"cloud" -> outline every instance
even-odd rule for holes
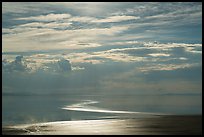
[[[19,14],[17,15],[23,14],[25,15],[30,14],[34,15],[43,14],[47,14],[51,12],[55,12],[54,11],[62,9],[59,5],[59,7],[53,6],[51,5],[57,5],[57,3],[49,2],[28,2],[30,3],[24,2],[2,2],[2,13],[5,14]]]
[[[33,59],[34,62],[35,60],[35,64],[30,64],[30,67],[33,68],[33,74],[34,73],[38,72],[45,73],[50,73],[50,74],[54,73],[58,74],[56,73],[66,72],[70,72],[75,69],[72,69],[72,65],[69,60],[65,59],[61,57],[58,58],[62,58],[60,59],[57,58],[59,57],[52,57],[51,55],[51,57],[47,59],[42,57],[40,60],[40,58],[38,59]],[[35,66],[37,64],[38,64],[38,67],[36,67]],[[36,68],[34,70],[34,66]]]
[[[106,28],[96,28],[88,29],[66,30],[54,30],[50,28],[28,28],[17,27],[14,29],[10,29],[11,33],[2,36],[3,40],[2,39],[3,45],[4,45],[2,49],[5,51],[21,51],[36,50],[40,50],[61,49],[70,49],[75,48],[73,49],[82,48],[101,46],[98,42],[101,38],[104,39],[105,37],[114,36],[121,33],[129,28],[128,26],[112,26],[114,27]],[[80,45],[83,41],[84,45]]]
[[[94,52],[94,54],[100,57],[106,58],[112,60],[112,61],[121,62],[139,62],[146,61],[146,57],[135,56],[131,56],[127,54],[120,52],[117,51],[119,50],[114,50],[115,49],[106,51],[98,52]]]
[[[67,20],[69,21],[73,22],[71,21],[78,22],[86,22],[90,23],[94,21],[95,20],[97,20],[97,18],[85,16],[75,16]]]
[[[129,64],[121,63],[124,66],[120,66],[121,70],[125,67],[124,71],[122,71],[116,73],[112,73],[101,80],[101,84],[106,88],[106,91],[113,91],[121,93],[124,93],[124,89],[126,92],[130,92],[130,94],[150,94],[152,95],[170,93],[181,93],[185,94],[190,93],[202,93],[202,81],[200,81],[202,78],[202,66],[200,63],[196,63],[168,64],[153,63],[149,62],[151,63],[141,63],[137,64],[127,63]],[[119,66],[115,67],[116,68]],[[143,69],[144,71],[141,70]]]
[[[118,15],[140,15],[144,21],[147,19],[154,19],[160,22],[160,21],[164,19],[167,20],[175,20],[180,18],[181,20],[185,18],[191,19],[198,17],[200,18],[202,8],[202,4],[199,2],[188,2],[182,3],[184,2],[178,3],[164,3],[158,2],[142,3],[143,2],[130,6],[128,6],[124,9],[122,9],[111,14]],[[190,20],[192,21],[194,20]]]
[[[26,4],[22,2],[23,3],[15,2],[11,2],[13,3],[7,2],[2,2],[2,12],[3,14],[10,13],[26,13],[28,11],[36,11],[36,9],[34,8],[29,8],[31,7]]]
[[[199,63],[190,63],[192,64],[188,63],[183,63],[185,64],[155,64],[151,66],[146,66],[138,68],[141,72],[145,72],[156,71],[169,71],[179,69],[189,68],[192,67],[199,66]]]
[[[17,56],[15,62],[17,63],[21,63],[21,61],[23,57],[24,56]]]
[[[43,54],[38,54],[36,55],[28,56],[25,58],[22,56],[16,56],[15,60],[10,62],[6,60],[7,59],[2,60],[2,68],[4,72],[12,73],[13,72],[17,72],[34,73],[38,72],[51,73],[70,72],[70,71],[75,70],[80,70],[85,69],[78,66],[74,67],[74,69],[71,68],[73,68],[69,60],[63,58],[58,56],[54,56]],[[59,59],[60,58],[62,59]]]
[[[135,95],[156,95],[175,94],[180,94],[184,95],[193,94],[201,94],[202,92],[202,86],[201,82],[196,82],[192,81],[188,78],[183,77],[175,72],[168,74],[167,72],[163,73],[155,73],[158,75],[151,75],[154,73],[142,75],[135,72],[136,73],[130,73],[132,74],[128,77],[124,75],[122,74],[124,73],[117,73],[118,77],[112,74],[113,75],[108,76],[101,80],[101,84],[103,85],[105,90],[110,92],[113,91],[121,93],[124,93],[124,90],[130,94]],[[138,77],[140,77],[136,79],[135,80],[133,76]],[[167,81],[166,77],[170,77]],[[126,79],[127,80],[122,80],[122,79]],[[170,76],[173,75],[173,77]],[[160,75],[159,77],[157,76]]]
[[[77,66],[76,67],[72,67],[72,69],[73,71],[78,70],[84,70],[86,68]]]
[[[180,28],[176,25],[180,24],[193,25],[192,22],[189,24],[183,23],[183,19],[189,18],[191,21],[201,23],[199,21],[202,5],[194,3],[179,3],[175,4],[169,3],[165,4],[161,3],[140,3],[136,4],[130,3],[123,5],[120,3],[117,4],[113,3],[102,3],[98,4],[94,3],[82,3],[78,4],[74,3],[48,3],[47,7],[52,7],[48,10],[52,10],[55,6],[57,10],[61,5],[62,9],[57,12],[42,13],[30,14],[21,14],[21,16],[12,16],[8,19],[3,18],[8,22],[12,22],[10,20],[17,22],[15,25],[4,28],[3,26],[3,46],[3,51],[36,50],[39,48],[39,50],[69,49],[78,48],[97,47],[103,45],[109,44],[109,42],[114,42],[122,40],[155,40],[153,39],[167,41],[171,38],[171,42],[173,38],[186,40],[190,36],[179,35],[183,32],[190,35],[192,30]],[[111,11],[108,15],[104,13],[100,16],[96,16],[88,14],[81,14],[75,10],[82,6],[103,9],[107,6],[114,9],[108,9]],[[130,12],[125,12],[122,14],[117,14],[113,15],[114,10],[123,12],[123,9],[133,8],[134,14],[130,14]],[[79,43],[85,43],[84,47]],[[178,17],[175,19],[170,19],[176,16]],[[22,6],[26,8],[26,3]],[[41,4],[46,7],[46,3]],[[197,26],[193,27],[194,28],[200,28]],[[190,42],[194,38],[191,37]],[[197,51],[193,53],[201,53]],[[4,25],[9,24],[5,22]],[[118,9],[115,7],[121,7]],[[153,33],[157,31],[157,34]],[[167,18],[164,16],[168,15]],[[178,35],[182,37],[177,37]],[[199,40],[199,38],[195,38],[196,39]],[[21,47],[23,48],[16,48]]]
[[[112,17],[108,17],[104,19],[93,20],[92,22],[99,23],[103,23],[118,22],[130,20],[140,19],[140,17],[132,16],[110,16]]]
[[[143,71],[156,70],[172,70],[184,67],[190,67],[191,65],[188,66],[187,64],[200,63],[201,54],[202,54],[201,44],[196,44],[174,43],[164,43],[146,42],[128,41],[111,43],[105,46],[104,45],[100,45],[96,43],[73,43],[70,41],[68,41],[60,44],[69,45],[70,43],[69,48],[74,50],[70,53],[67,52],[63,53],[63,57],[67,60],[71,61],[73,63],[82,63],[103,64],[109,62],[113,62],[140,63],[141,67]],[[55,49],[52,54],[47,53],[45,54],[38,54],[26,57],[27,62],[29,62],[26,66],[36,66],[30,68],[38,68],[41,66],[47,66],[42,64],[60,61],[59,60],[63,51],[57,51],[60,53],[54,53]],[[87,50],[88,52],[81,50],[88,47],[92,47],[91,49]],[[151,67],[145,66],[145,62],[152,65]],[[78,48],[79,52],[73,52]],[[194,51],[199,51],[199,53],[192,52]],[[32,60],[38,63],[33,63]],[[161,64],[157,66],[156,63]],[[192,49],[189,51],[186,49]],[[42,68],[45,69],[47,68]]]
[[[56,29],[64,29],[70,26],[72,23],[68,22],[70,23],[66,22],[52,22],[48,23],[38,22],[31,22],[33,23],[28,23],[20,25],[19,26],[19,27],[34,28],[41,28]]]
[[[101,46],[101,44],[92,42],[87,43],[89,42],[83,42],[85,43],[81,42],[77,42],[77,39],[79,41],[84,41],[82,40],[86,38],[81,37],[77,37],[79,38],[76,38],[76,41],[67,41],[59,42],[59,44],[58,45],[64,48],[69,49],[81,49],[92,48]]]
[[[201,50],[200,47],[202,47],[202,44],[196,44],[180,43],[156,43],[156,44],[152,42],[144,42],[144,46],[149,49],[156,49],[165,51],[170,50],[174,48],[184,48],[186,52],[193,52],[193,51],[198,49]]]
[[[132,8],[129,7],[128,6],[126,10],[120,10],[120,13],[115,13],[115,15],[129,15],[140,16],[140,19],[136,21],[132,25],[131,29],[132,35],[139,34],[143,36],[150,36],[144,40],[149,41],[151,38],[152,42],[154,40],[162,40],[166,42],[177,42],[202,43],[201,35],[202,17],[202,4],[200,3],[195,3],[191,2],[193,3],[139,3],[135,5],[134,4]],[[197,34],[192,36],[191,34],[195,34],[193,33]],[[146,30],[151,30],[147,32],[146,31]],[[190,28],[194,28],[195,29],[190,29]]]
[[[201,44],[196,44],[174,43],[159,43],[151,42],[149,43],[145,42],[129,41],[126,41],[122,42],[115,42],[105,45],[97,46],[94,48],[87,50],[90,52],[85,52],[83,51],[79,52],[75,52],[64,55],[64,57],[70,60],[75,63],[85,62],[94,63],[92,64],[104,63],[112,61],[117,62],[132,62],[137,63],[135,62],[162,63],[167,63],[167,64],[172,62],[177,63],[184,63],[195,62],[199,63],[199,59],[200,55],[193,52],[186,51],[186,48],[190,48],[197,50],[201,51],[200,47],[202,47]],[[77,42],[75,46],[80,45]]]
[[[168,5],[174,9],[175,10],[169,9],[169,6],[165,12],[161,12],[157,14],[154,14],[150,16],[147,16],[144,18],[148,19],[163,20],[167,20],[171,21],[170,20],[174,21],[179,20],[184,20],[188,19],[190,21],[194,21],[192,20],[193,18],[195,22],[195,19],[199,19],[202,14],[203,13],[199,10],[202,8],[201,5],[197,5],[194,3],[189,3],[189,6],[188,4],[184,6],[184,4],[181,8],[180,6],[182,5],[178,4],[174,4]]]
[[[58,64],[59,66],[61,71],[66,72],[68,72],[72,70],[71,67],[71,63],[68,61],[70,60],[62,59],[59,61],[58,60]]]
[[[82,97],[91,97],[88,95],[106,96],[106,104],[110,104],[114,96],[124,97],[115,99],[121,103],[121,99],[132,106],[136,106],[144,103],[144,98],[147,102],[144,107],[148,109],[149,105],[154,107],[161,104],[166,108],[174,107],[183,102],[179,98],[190,98],[191,102],[186,101],[187,105],[193,103],[193,106],[201,106],[202,82],[202,18],[202,3],[124,3],[57,3],[32,3],[3,3],[2,12],[2,54],[5,59],[2,62],[2,87],[3,93],[14,93],[10,95],[38,95],[43,97],[56,95],[62,99],[68,97],[72,98],[72,95],[79,95]],[[141,93],[143,96],[137,96],[142,100],[136,101],[134,97]],[[193,97],[188,94],[198,94],[199,99]],[[164,100],[162,95],[167,95]],[[60,103],[58,101],[53,108]],[[186,109],[186,105],[180,105]],[[159,41],[157,44],[153,41]]]
[[[69,14],[52,14],[51,12],[51,14],[36,16],[34,16],[22,18],[17,18],[14,20],[28,20],[39,21],[43,22],[58,21],[63,20],[71,17],[71,15]]]
[[[167,57],[171,56],[169,55],[171,54],[159,53],[153,53],[151,54],[147,54],[154,57],[162,56]]]
[[[25,71],[26,70],[26,66],[22,61],[23,56],[17,56],[14,62],[11,63],[11,66],[14,71]]]
[[[28,70],[26,63],[23,61],[22,62],[23,56],[19,55],[21,56],[16,56],[15,60],[11,62],[8,62],[5,58],[2,62],[2,67],[3,71],[8,72],[23,72]]]
[[[126,15],[120,16],[112,16],[102,19],[97,18],[93,17],[85,16],[72,16],[69,14],[48,14],[46,15],[34,16],[22,18],[17,18],[14,20],[25,20],[41,22],[45,22],[58,21],[56,22],[62,21],[67,22],[69,23],[74,21],[75,22],[80,22],[97,23],[103,23],[118,22],[132,20],[140,19],[140,17],[132,16],[124,16]],[[29,24],[32,25],[37,25],[35,24]]]

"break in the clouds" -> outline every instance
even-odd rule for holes
[[[27,89],[31,87],[41,95],[40,89],[48,89],[44,91],[49,94],[49,89],[54,93],[53,89],[58,89],[59,93],[65,93],[71,91],[77,91],[81,92],[85,91],[105,93],[145,94],[178,94],[187,95],[191,94],[200,95],[202,90],[202,22],[202,3],[198,2],[132,2],[122,3],[100,2],[94,3],[90,2],[84,3],[65,2],[49,3],[44,2],[38,3],[12,3],[2,2],[2,46],[3,92],[12,92],[7,89],[13,89],[13,92],[27,92]]]

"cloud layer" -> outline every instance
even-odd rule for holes
[[[137,3],[136,5],[132,3],[128,3],[121,6],[121,4],[109,3],[87,3],[85,4],[81,3],[75,4],[77,3],[43,3],[40,5],[37,3],[30,4],[24,3],[20,5],[17,3],[4,3],[3,6],[3,42],[3,52],[14,51],[40,50],[61,49],[70,49],[83,48],[79,43],[84,42],[84,48],[91,47],[96,47],[88,45],[101,45],[108,44],[111,42],[126,41],[127,39],[131,41],[135,40],[150,41],[174,42],[181,43],[189,42],[192,43],[196,42],[201,43],[201,32],[199,28],[201,28],[201,12],[202,8],[200,3]],[[78,7],[79,6],[85,8],[90,8],[95,11],[96,15],[98,10],[98,12],[105,12],[100,16],[87,13],[84,15]],[[37,6],[46,8],[48,10],[36,12],[36,14],[31,14],[32,10],[28,7],[36,8]],[[16,7],[20,12],[16,17],[11,9],[16,5]],[[53,9],[59,9],[60,13],[53,12]],[[105,13],[109,10],[109,14]],[[21,9],[20,8],[24,9],[24,13]],[[65,10],[70,9],[69,12]],[[77,13],[75,9],[79,10]]]
[[[189,101],[200,110],[201,100],[195,100],[190,97],[201,98],[202,92],[202,2],[173,2],[175,3],[167,2],[163,3],[157,2],[146,3],[141,2],[137,3],[105,3],[101,2],[97,3],[78,3],[72,2],[66,3],[11,3],[3,2],[2,7],[2,87],[3,95],[42,95],[58,97],[57,95],[68,96],[71,98],[80,95],[103,98],[110,98],[111,102],[116,95],[122,96],[124,101],[139,95],[147,97],[153,100],[145,100],[154,105],[161,104],[161,101],[153,97],[157,96],[178,97],[170,102],[178,104],[183,103],[182,108],[189,107],[189,104],[180,100],[182,97]],[[137,102],[131,101],[135,106],[142,102]],[[169,106],[175,106],[175,104],[168,104],[165,108]]]

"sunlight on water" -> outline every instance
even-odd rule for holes
[[[201,128],[199,128],[201,125],[201,117],[193,116],[166,116],[164,117],[145,118],[133,119],[122,119],[90,120],[68,121],[47,122],[45,123],[30,124],[15,126],[4,127],[4,134],[9,133],[28,135],[126,135],[130,134],[139,135],[158,135],[165,134],[163,135],[176,134],[201,134]],[[196,123],[195,126],[191,127],[193,123]],[[185,124],[185,126],[182,125]]]
[[[93,112],[106,113],[121,114],[140,114],[155,115],[163,115],[165,114],[156,113],[140,112],[126,111],[122,111],[110,110],[99,108],[100,107],[90,106],[90,105],[94,104],[99,103],[98,101],[86,100],[83,102],[82,102],[70,105],[67,106],[62,108],[62,109],[76,111],[80,111]]]

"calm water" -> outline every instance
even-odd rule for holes
[[[26,124],[15,126],[7,126],[2,128],[2,134],[7,135],[202,135],[202,115],[192,116],[173,116],[158,116],[142,118],[131,119],[114,119],[92,120],[88,120],[66,121],[62,121],[32,124]]]
[[[202,114],[202,96],[184,96],[180,95],[176,96],[155,96],[133,95],[98,95],[75,95],[69,95],[64,95],[34,96],[2,96],[2,125],[10,125],[30,123],[45,122],[59,121],[63,120],[67,121],[87,119],[97,119],[106,118],[121,117],[125,116],[130,117],[132,112],[139,115],[144,115],[153,113],[160,114]],[[144,111],[146,113],[140,113]]]

